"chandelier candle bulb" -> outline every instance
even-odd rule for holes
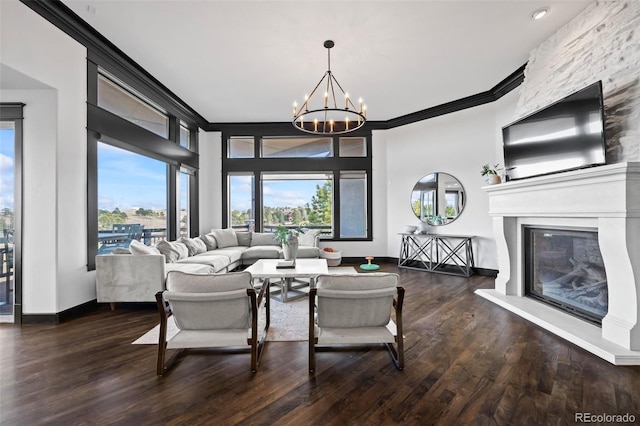
[[[348,115],[345,119],[345,130],[348,130],[349,128],[349,120]]]
[[[308,113],[309,110],[308,103],[309,98],[307,94],[305,94],[305,109]]]
[[[293,105],[293,112],[294,118],[297,114],[297,102],[294,102]]]
[[[324,96],[325,102],[324,107],[327,108],[328,108],[328,92],[325,92]]]
[[[314,122],[314,131],[316,131],[317,133],[318,119],[315,119]]]
[[[345,109],[348,109],[349,97],[348,93],[345,93]]]
[[[333,132],[334,122],[333,120],[330,120],[330,131]]]

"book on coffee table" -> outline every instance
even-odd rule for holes
[[[284,261],[280,261],[276,264],[276,268],[295,268],[295,260],[282,260]]]

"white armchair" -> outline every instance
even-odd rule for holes
[[[369,273],[365,274],[339,275],[320,275],[316,277],[309,294],[309,371],[314,373],[316,346],[327,346],[343,344],[358,345],[384,344],[388,348],[394,363],[398,369],[404,369],[404,354],[402,328],[402,309],[404,294],[404,288],[397,286],[399,275],[388,273]],[[395,310],[395,322],[391,316],[391,310]]]
[[[220,274],[195,274],[173,271],[167,275],[167,291],[155,293],[160,316],[160,330],[157,363],[157,374],[162,375],[169,369],[175,360],[187,348],[210,348],[249,345],[251,356],[251,371],[255,373],[263,350],[270,319],[270,303],[268,282],[264,283],[257,296],[252,284],[251,275],[247,272]],[[167,335],[168,321],[174,321],[178,329],[177,333],[171,336]],[[167,349],[178,349],[171,358],[165,362]]]

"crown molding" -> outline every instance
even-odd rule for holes
[[[419,111],[384,121],[367,121],[360,131],[368,132],[374,130],[385,130],[406,125],[455,112],[496,101],[519,86],[524,80],[525,64],[512,73],[489,90]],[[284,136],[290,133],[288,129],[292,129],[295,135],[299,135],[300,131],[295,131],[290,122],[280,122],[246,123],[238,122],[236,123],[209,123],[206,131],[236,132],[253,131],[258,128],[262,131],[278,130],[287,132],[280,134]]]

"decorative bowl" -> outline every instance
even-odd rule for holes
[[[417,226],[413,225],[406,225],[405,228],[405,232],[408,233],[413,233],[417,230]]]

